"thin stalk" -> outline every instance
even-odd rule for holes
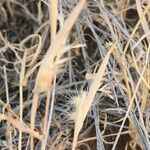
[[[20,80],[19,90],[20,98],[20,121],[22,124],[23,118],[23,86],[22,86],[25,73],[25,71],[26,57],[27,53],[25,51],[23,58],[23,59],[21,63],[21,67]],[[22,148],[22,132],[20,129],[19,134],[19,140],[18,149],[21,150]]]

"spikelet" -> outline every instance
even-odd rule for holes
[[[81,93],[73,98],[73,102],[72,102],[74,106],[75,109],[72,115],[72,119],[73,118],[75,122],[75,126],[74,130],[75,130],[74,132],[73,145],[72,149],[75,150],[75,148],[76,146],[79,133],[83,125],[85,118],[90,107],[90,105],[89,101],[86,100],[86,97],[88,93],[89,92],[83,91],[81,92],[79,92]]]
[[[87,114],[89,110],[92,105],[94,99],[98,89],[99,89],[100,84],[105,73],[105,70],[107,66],[109,59],[111,52],[112,54],[113,49],[110,49],[103,60],[103,61],[100,67],[94,77],[93,80],[92,84],[91,84],[88,92],[82,91],[78,96],[74,97],[74,102],[75,110],[73,114],[75,123],[74,136],[73,141],[72,150],[75,150],[77,143],[78,136],[82,127]]]
[[[45,91],[49,90],[49,85],[53,79],[53,67],[56,57],[60,55],[62,48],[64,45],[65,40],[66,40],[69,33],[76,21],[81,12],[84,7],[86,0],[81,0],[76,6],[64,23],[64,25],[57,34],[55,38],[52,42],[48,50],[43,59],[41,64],[37,75],[36,82],[35,86],[38,86],[38,90],[37,88],[35,89],[39,91],[39,93],[43,92],[47,92]],[[44,74],[45,74],[47,80],[44,80],[42,79]],[[45,72],[46,70],[46,74]],[[47,71],[48,70],[50,71]]]

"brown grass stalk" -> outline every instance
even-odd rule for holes
[[[51,42],[53,41],[56,35],[57,25],[58,9],[57,10],[58,4],[58,0],[51,0],[50,3],[49,12],[50,20],[49,18],[50,22],[50,27],[51,31],[50,34],[51,38]],[[48,137],[46,136],[48,119],[49,108],[51,95],[51,90],[50,88],[47,92],[46,103],[45,114],[44,118],[44,122],[43,133],[44,137],[42,141],[42,144],[41,149],[45,150],[44,149],[46,148],[47,139]]]
[[[41,140],[43,136],[39,134],[40,133],[36,131],[32,131],[23,121],[21,123],[20,120],[12,116],[8,116],[4,114],[0,114],[0,121],[1,121],[5,120],[9,122],[9,124],[13,125],[14,127],[22,132],[27,133],[34,137],[35,138],[39,139],[40,140]]]

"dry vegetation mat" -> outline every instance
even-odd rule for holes
[[[150,0],[0,0],[0,104],[0,149],[7,150],[102,150],[150,150],[150,47]]]

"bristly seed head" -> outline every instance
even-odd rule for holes
[[[86,91],[81,91],[78,95],[73,97],[71,102],[72,106],[73,104],[74,110],[70,115],[70,118],[75,121],[76,120],[78,115],[80,115],[80,112],[81,114],[83,110],[84,112],[84,108],[86,104],[86,97],[88,92]]]

